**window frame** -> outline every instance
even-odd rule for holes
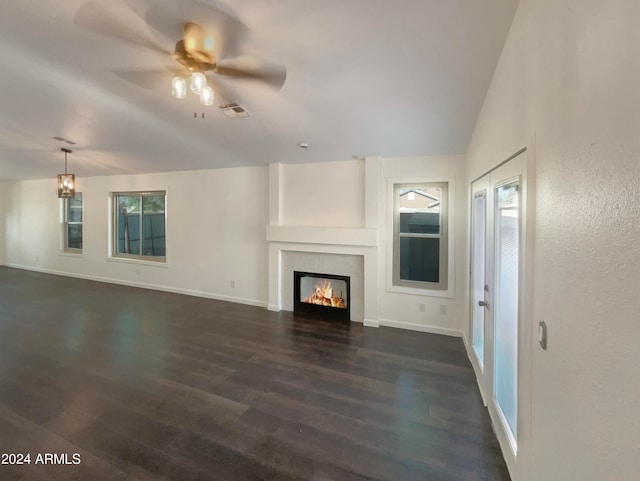
[[[62,199],[62,239],[63,247],[62,252],[70,254],[83,254],[83,248],[79,248],[69,247],[69,242],[68,229],[69,225],[81,225],[83,229],[82,238],[82,244],[84,248],[84,241],[85,199],[82,192],[75,192],[74,198],[81,198],[81,221],[69,221],[69,211],[71,198],[66,198]]]
[[[450,205],[449,201],[451,186],[450,181],[418,181],[416,182],[393,182],[391,190],[392,198],[392,270],[391,287],[396,288],[408,288],[420,291],[432,291],[445,292],[449,291],[449,215]],[[404,189],[413,189],[440,188],[442,193],[440,201],[440,234],[400,233],[400,219],[399,190]],[[409,238],[439,238],[439,282],[405,280],[400,279],[400,241],[402,237]]]
[[[134,191],[125,191],[111,192],[111,200],[110,204],[112,212],[111,219],[111,240],[110,259],[114,260],[127,262],[130,261],[140,263],[149,263],[153,265],[168,265],[167,219],[167,207],[168,189],[155,189],[157,190]],[[118,252],[118,219],[119,209],[118,204],[120,196],[135,196],[140,197],[140,244],[143,240],[142,230],[143,226],[142,218],[143,212],[143,197],[161,196],[164,196],[164,222],[165,244],[165,256],[152,256],[141,254],[127,254]]]

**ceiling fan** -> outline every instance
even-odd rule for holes
[[[282,88],[286,80],[286,68],[281,65],[271,64],[252,56],[242,55],[242,46],[249,30],[227,6],[214,0],[203,3],[197,1],[165,0],[156,0],[149,6],[137,4],[95,1],[84,4],[77,12],[74,19],[75,26],[88,31],[151,50],[173,60],[166,69],[149,70],[141,68],[114,70],[117,75],[142,87],[151,88],[161,82],[168,86],[170,73],[174,74],[171,84],[172,95],[177,98],[184,98],[186,94],[186,76],[191,78],[191,91],[200,96],[200,102],[204,105],[213,105],[214,90],[208,83],[212,84],[218,94],[222,88],[216,80],[225,77],[233,79],[247,79],[260,82],[278,90]],[[145,26],[140,24],[140,20],[169,40],[177,40],[172,52],[147,35]]]

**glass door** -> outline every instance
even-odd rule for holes
[[[481,391],[494,425],[499,442],[510,470],[515,467],[521,440],[525,439],[530,417],[527,386],[530,382],[530,350],[526,348],[524,322],[523,288],[524,270],[524,229],[526,217],[526,151],[471,184],[470,288],[470,341],[471,358]]]
[[[494,400],[513,447],[517,446],[517,416],[518,370],[519,289],[520,255],[520,181],[515,179],[495,188],[495,208],[494,212],[495,232],[495,243],[494,247],[495,267],[494,284],[495,288],[494,303]]]
[[[470,288],[470,342],[472,355],[470,357],[477,376],[484,404],[488,406],[492,398],[493,384],[493,308],[492,256],[493,234],[492,225],[493,216],[491,210],[493,203],[493,191],[491,183],[491,175],[488,174],[471,184],[471,217]]]
[[[479,371],[484,371],[485,353],[485,319],[486,311],[490,307],[488,302],[489,288],[486,269],[487,251],[487,208],[489,181],[484,178],[473,183],[472,190],[471,221],[471,278],[470,290],[471,304],[470,308],[471,320],[471,343],[475,360],[478,364]]]

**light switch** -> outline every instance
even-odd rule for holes
[[[547,328],[546,323],[542,320],[541,319],[538,323],[538,341],[542,349],[545,350],[547,349]]]

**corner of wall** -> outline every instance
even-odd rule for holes
[[[7,231],[6,226],[9,213],[8,193],[9,189],[9,182],[0,182],[0,266],[6,265],[7,261],[7,254],[6,250],[7,244]]]

